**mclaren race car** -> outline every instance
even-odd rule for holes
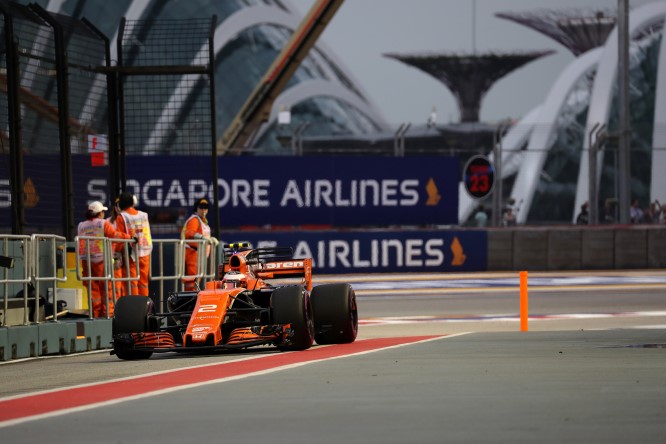
[[[283,351],[305,350],[311,347],[315,341],[319,344],[351,343],[356,339],[358,326],[357,308],[354,289],[347,283],[322,284],[312,287],[312,258],[294,259],[292,249],[288,247],[262,248],[251,249],[247,244],[225,244],[225,262],[218,267],[217,280],[207,282],[203,290],[191,292],[176,292],[168,295],[166,312],[157,312],[152,299],[144,296],[124,296],[117,300],[112,324],[113,354],[124,360],[148,359],[155,352],[205,352],[236,349],[265,345],[274,346]],[[279,279],[301,277],[299,284],[278,283]]]

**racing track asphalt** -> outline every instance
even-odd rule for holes
[[[543,442],[666,443],[666,331],[663,314],[648,318],[638,315],[625,317],[544,321],[528,332],[518,332],[514,321],[420,322],[361,326],[358,345],[382,336],[405,337],[428,334],[435,337],[396,347],[381,348],[373,352],[313,361],[218,382],[162,392],[0,428],[1,442],[170,443],[195,442],[350,443]],[[73,379],[62,372],[103,372],[104,368],[121,368],[128,374],[139,375],[157,371],[177,384],[178,374],[168,372],[198,365],[233,363],[239,358],[226,356],[177,359],[152,359],[146,362],[118,362],[114,356],[90,355],[11,364],[0,370],[7,375],[35,377],[36,372],[58,374],[64,386]],[[623,297],[637,313],[657,313],[664,308],[665,289],[648,286],[631,294],[601,291],[590,305],[575,305],[591,296],[589,291],[573,291],[562,311],[575,313],[606,301],[615,308]],[[404,314],[377,298],[358,299],[362,313],[375,313],[377,319]],[[545,292],[542,307],[549,307],[545,300],[564,296]],[[468,299],[448,299],[463,310]],[[317,347],[311,350],[318,353],[346,346]],[[423,307],[433,309],[432,300],[422,300]],[[279,354],[305,358],[307,353]],[[470,332],[452,334],[468,326]],[[489,298],[486,303],[501,303]],[[252,359],[251,353],[241,359]]]

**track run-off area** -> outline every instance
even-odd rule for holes
[[[529,272],[529,331],[519,331],[519,273],[494,273],[316,276],[313,283],[350,282],[356,291],[359,315],[359,336],[353,344],[311,347],[308,351],[283,353],[271,347],[204,355],[160,353],[145,361],[122,361],[105,351],[21,360],[0,365],[5,383],[0,387],[0,428],[7,442],[174,442],[210,440],[256,442],[269,439],[273,442],[504,442],[522,440],[552,442],[666,442],[666,385],[662,384],[666,366],[666,271],[644,270],[546,273]]]
[[[351,282],[360,301],[374,301],[373,311],[365,312],[360,321],[361,325],[389,325],[427,323],[493,323],[493,326],[477,327],[473,330],[514,329],[520,320],[520,281],[518,272],[494,273],[426,274],[329,277],[321,278],[321,283],[342,281]],[[529,320],[539,323],[531,326],[539,328],[559,328],[563,323],[546,326],[540,325],[539,321],[598,320],[616,318],[655,318],[666,319],[666,305],[663,298],[666,293],[666,271],[642,270],[638,271],[613,271],[529,272],[527,281]],[[386,307],[391,307],[398,314],[394,316],[381,315],[386,312]],[[643,298],[654,300],[641,308]],[[469,307],[477,307],[471,313]]]

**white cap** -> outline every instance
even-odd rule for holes
[[[88,209],[91,213],[96,214],[97,214],[103,211],[107,211],[109,209],[108,208],[98,201],[93,201],[95,202],[90,203],[88,207]]]

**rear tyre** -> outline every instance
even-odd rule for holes
[[[355,293],[350,284],[344,283],[340,284],[327,284],[316,286],[313,290],[311,296],[314,317],[315,331],[315,341],[319,344],[338,344],[354,342],[357,336],[358,328],[358,317]]]
[[[291,324],[293,335],[286,344],[278,344],[278,348],[283,351],[293,351],[304,350],[310,348],[314,341],[314,328],[312,307],[309,295],[302,286],[290,286],[278,288],[272,293],[271,300],[271,311],[273,323],[278,324]]]
[[[127,360],[134,360],[147,359],[152,355],[152,351],[134,350],[132,344],[118,340],[118,335],[149,332],[149,315],[154,314],[154,306],[151,298],[144,296],[134,296],[128,295],[118,299],[115,305],[113,321],[112,322],[112,335],[114,339],[114,343],[113,348],[115,353],[120,359]]]

